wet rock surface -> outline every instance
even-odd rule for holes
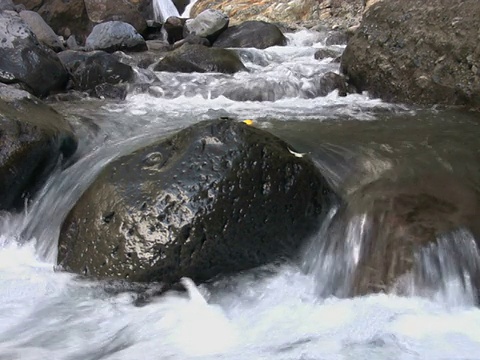
[[[231,50],[211,48],[201,45],[189,44],[187,43],[169,53],[159,62],[154,67],[154,71],[183,72],[208,72],[233,73],[247,70],[237,54]]]
[[[14,89],[5,85],[0,85],[0,210],[18,210],[22,209],[27,200],[31,198],[44,182],[57,163],[60,158],[66,159],[73,155],[77,146],[77,141],[70,126],[62,116],[36,98],[24,91]]]
[[[171,284],[186,275],[197,282],[205,281],[217,275],[235,272],[284,258],[295,258],[303,241],[320,226],[324,213],[330,206],[334,195],[310,159],[293,156],[286,143],[264,131],[228,119],[199,123],[114,161],[108,165],[72,209],[62,227],[59,244],[58,262],[67,270],[103,278],[123,278],[134,281],[159,281]]]
[[[42,43],[50,48],[55,51],[60,51],[65,50],[63,45],[60,41],[58,37],[51,28],[43,19],[38,13],[31,11],[23,11],[19,14],[32,30],[38,40]]]
[[[113,85],[132,81],[134,77],[134,72],[132,67],[119,61],[114,55],[101,51],[96,51],[87,53],[78,51],[69,50],[59,53],[59,57],[70,75],[71,80],[69,86],[70,89],[85,91],[95,90],[98,85],[105,84]]]
[[[349,42],[342,58],[342,70],[360,91],[366,91],[385,100],[421,104],[442,104],[465,105],[479,108],[480,104],[480,48],[478,44],[478,28],[480,28],[480,4],[474,0],[455,0],[450,2],[429,0],[421,2],[412,0],[402,1],[383,0],[375,3],[369,7],[358,30]]]
[[[9,11],[0,12],[0,33],[4,34],[3,41],[0,42],[0,81],[4,83],[18,83],[27,90],[37,96],[45,96],[52,92],[64,89],[68,79],[68,74],[55,53],[39,42],[28,26],[17,13]]]
[[[221,33],[213,45],[214,47],[229,48],[227,47],[246,48],[253,48],[264,49],[271,46],[285,46],[287,41],[283,34],[276,25],[261,21],[247,21],[239,25],[230,27]]]

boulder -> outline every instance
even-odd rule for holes
[[[147,24],[144,16],[139,12],[139,1],[132,0],[124,1],[98,0],[84,0],[87,14],[89,19],[93,24],[97,24],[109,21],[118,21],[130,24],[138,33],[143,34],[147,28]]]
[[[73,155],[77,146],[77,141],[70,126],[61,115],[25,91],[14,89],[6,85],[0,84],[0,144],[0,210],[20,210],[24,206],[26,201],[31,198],[44,182],[57,164],[60,158],[66,159]]]
[[[332,58],[334,59],[338,57],[339,56],[339,52],[336,51],[331,49],[321,48],[315,52],[314,57],[315,59],[320,60],[327,58]]]
[[[248,21],[239,25],[230,27],[220,34],[216,41],[213,44],[214,47],[229,48],[253,48],[264,49],[273,46],[282,46],[286,45],[287,41],[285,37],[276,25],[261,21]]]
[[[60,51],[65,50],[64,46],[50,26],[47,24],[39,14],[33,11],[21,11],[20,14],[21,18],[26,22],[33,32],[38,40],[43,44],[57,52]]]
[[[210,72],[233,73],[240,71],[246,71],[245,67],[236,53],[232,51],[224,49],[216,49],[207,47],[202,45],[185,44],[169,53],[160,61],[154,67],[154,71],[183,72]]]
[[[67,38],[73,34],[83,41],[90,31],[91,29],[91,24],[86,11],[84,0],[50,0],[46,1],[30,0],[15,0],[14,3],[25,3],[27,10],[37,11],[51,28],[52,28],[55,33]]]
[[[163,138],[132,153],[115,160],[104,169],[79,200],[70,212],[62,225],[58,248],[58,262],[64,269],[96,277],[128,279],[132,281],[173,283],[186,276],[197,282],[203,282],[218,275],[236,272],[284,258],[294,258],[305,239],[318,229],[334,195],[312,161],[305,157],[294,156],[289,150],[289,145],[269,133],[230,119],[198,123],[167,138]]]
[[[173,44],[178,41],[183,39],[184,29],[184,27],[186,20],[178,17],[172,16],[165,21],[163,28],[166,32],[167,34],[167,40],[169,44]]]
[[[125,51],[143,51],[147,50],[147,46],[143,37],[137,32],[133,26],[127,23],[118,21],[110,21],[96,25],[86,40],[86,48],[94,50],[101,50],[109,52],[113,52],[118,50]]]
[[[220,11],[216,10],[208,9],[197,15],[194,19],[190,19],[185,22],[184,33],[184,37],[187,37],[189,35],[195,35],[201,37],[207,38],[210,42],[214,42],[218,37],[228,26],[229,22],[229,18],[225,14]]]
[[[480,49],[478,45],[478,28],[480,28],[480,3],[475,0],[453,0],[447,3],[443,1],[433,0],[418,1],[414,0],[397,1],[391,0],[384,0],[375,3],[369,7],[365,14],[361,25],[349,42],[342,58],[342,70],[358,90],[368,92],[385,100],[421,104],[452,104],[476,107],[480,106]]]
[[[86,91],[91,91],[95,90],[97,86],[105,83],[113,85],[132,81],[134,78],[134,72],[132,67],[121,62],[113,55],[102,51],[96,51],[88,53],[78,51],[69,50],[59,53],[59,57],[64,65],[68,69],[71,79],[70,88],[75,90]]]
[[[8,10],[9,11],[14,11],[16,10],[15,6],[11,0],[2,0],[0,3],[0,11]]]
[[[333,31],[328,34],[328,35],[325,41],[326,46],[335,45],[345,45],[347,44],[349,39],[349,35],[345,32],[341,31]]]
[[[359,255],[360,260],[353,275],[350,295],[354,296],[380,292],[395,292],[401,294],[409,294],[409,286],[420,279],[420,285],[435,288],[441,287],[441,283],[424,283],[421,274],[425,270],[433,272],[442,270],[433,266],[428,269],[422,269],[422,264],[417,257],[423,252],[435,252],[439,239],[462,228],[470,230],[476,238],[480,239],[480,226],[477,221],[480,214],[480,198],[478,192],[467,183],[451,174],[444,174],[425,174],[414,179],[406,179],[397,176],[380,179],[357,190],[352,196],[346,215],[349,219],[354,215],[367,214],[367,226],[364,232],[362,251]],[[469,268],[462,249],[456,247],[467,245],[454,242],[454,238],[447,239],[451,244],[444,244],[453,247],[448,256],[454,261],[460,261],[470,273],[461,275],[471,278],[467,280],[480,285],[480,268]],[[440,261],[432,257],[434,263]]]
[[[30,28],[17,13],[9,11],[4,11],[0,13],[0,33],[4,36],[0,44],[0,81],[6,83],[18,83],[27,90],[38,96],[45,96],[54,91],[63,90],[68,80],[68,74],[55,53],[43,45],[40,44]]]
[[[332,72],[328,72],[323,74],[319,80],[318,90],[317,96],[325,96],[337,89],[340,96],[345,96],[352,91],[348,86],[345,77],[339,74]]]

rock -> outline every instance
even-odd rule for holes
[[[314,57],[315,59],[320,60],[327,58],[331,58],[336,59],[339,55],[339,53],[337,51],[329,49],[323,48],[321,48],[315,52]]]
[[[209,47],[212,45],[211,44],[207,38],[202,37],[194,35],[188,35],[187,37],[179,41],[175,42],[174,46],[172,47],[177,48],[178,48],[185,44],[203,45],[204,46]]]
[[[473,0],[453,0],[446,6],[437,1],[429,0],[422,2],[411,0],[402,1],[384,0],[371,5],[365,14],[361,26],[350,40],[342,58],[342,70],[360,91],[366,91],[385,100],[421,104],[452,104],[476,107],[480,106],[480,75],[478,71],[480,60],[480,52],[478,46],[478,28],[480,28],[480,2]]]
[[[326,46],[335,45],[346,45],[348,41],[349,37],[349,36],[346,32],[338,31],[334,31],[329,33],[325,41]]]
[[[178,41],[183,39],[184,27],[186,19],[178,18],[180,17],[170,16],[165,22],[163,26],[163,27],[167,34],[167,39],[168,43],[173,44]]]
[[[126,84],[119,84],[101,83],[103,84],[96,85],[94,89],[94,93],[98,98],[105,99],[124,100],[128,94],[128,90]]]
[[[66,44],[68,48],[68,49],[73,50],[78,50],[79,48],[79,46],[74,35],[72,35],[67,39]]]
[[[220,11],[216,10],[209,9],[202,12],[193,19],[190,19],[185,22],[184,33],[184,37],[187,37],[189,35],[195,35],[201,37],[207,38],[211,43],[215,41],[218,37],[228,26],[229,22],[229,18],[225,14]]]
[[[109,21],[107,22],[96,25],[86,40],[86,47],[95,50],[101,50],[109,52],[113,52],[118,50],[125,51],[144,51],[148,49],[145,41],[142,36],[138,33],[132,25],[118,21]]]
[[[19,83],[27,90],[38,96],[45,96],[54,91],[63,90],[68,80],[68,74],[55,53],[46,47],[38,43],[37,39],[28,26],[17,13],[8,11],[0,12],[0,32],[4,37],[0,44],[0,81],[10,83]]]
[[[65,50],[64,46],[60,41],[58,37],[52,29],[43,19],[38,13],[31,11],[21,11],[20,14],[21,18],[26,22],[33,32],[39,41],[53,50],[57,52]]]
[[[139,1],[132,0],[124,1],[98,0],[84,0],[87,14],[90,21],[95,24],[112,21],[117,21],[127,23],[134,27],[137,32],[143,35],[147,28],[147,24],[144,16],[139,11],[137,5]]]
[[[83,91],[90,91],[95,90],[97,86],[105,83],[114,85],[120,83],[129,82],[134,79],[134,72],[131,66],[122,63],[113,55],[102,51],[98,51],[87,53],[76,51],[69,50],[59,53],[59,57],[64,65],[69,71],[71,79],[71,89]]]
[[[353,277],[353,281],[350,295],[354,296],[372,293],[393,291],[402,294],[409,294],[409,289],[405,288],[405,277],[409,277],[414,281],[422,277],[420,264],[416,259],[416,254],[429,249],[433,252],[439,237],[463,227],[469,229],[479,240],[480,230],[477,219],[480,214],[479,194],[462,180],[450,174],[425,174],[425,176],[408,180],[396,177],[378,180],[358,190],[353,195],[348,215],[366,213],[368,222],[375,231],[366,231],[365,246],[360,256],[360,261]],[[462,250],[454,247],[460,244],[450,243],[454,250],[448,255],[461,261]],[[478,273],[469,274],[480,286],[480,269],[472,269]],[[424,285],[437,287],[442,285],[437,283]],[[439,270],[432,266],[429,271]]]
[[[154,67],[154,71],[183,72],[209,72],[234,73],[240,71],[246,71],[245,67],[236,53],[232,51],[224,49],[216,49],[198,45],[185,44],[169,53]]]
[[[233,47],[240,48],[252,48],[264,49],[273,46],[281,46],[286,45],[287,40],[276,25],[261,21],[247,21],[237,26],[233,26],[222,32],[213,45],[215,47],[229,48]]]
[[[293,25],[300,23],[304,25],[308,24],[312,26],[321,23],[330,27],[336,26],[345,29],[360,22],[363,8],[360,0],[341,0],[273,0],[269,1],[259,0],[197,0],[192,9],[191,16],[193,17],[207,9],[212,9],[219,10],[226,14],[230,19],[230,24],[239,24],[243,22],[252,20]]]
[[[173,0],[173,2],[178,11],[181,16],[186,7],[191,1],[189,0]]]
[[[12,11],[16,11],[16,10],[15,6],[11,0],[1,0],[0,5],[0,11],[5,11],[3,10]]]
[[[324,73],[320,79],[319,87],[318,85],[319,91],[317,96],[325,96],[335,90],[338,90],[339,96],[346,96],[349,91],[345,77],[336,73],[332,72]]]
[[[325,212],[329,208],[333,194],[311,160],[291,155],[287,144],[267,132],[228,119],[198,123],[166,139],[161,139],[130,154],[117,159],[107,166],[80,199],[68,215],[62,226],[59,242],[58,263],[67,270],[96,277],[128,279],[132,281],[173,283],[186,275],[196,282],[203,282],[218,275],[236,272],[284,258],[294,258],[305,239],[320,226]]]
[[[57,164],[60,157],[66,159],[73,155],[77,146],[77,141],[70,126],[61,115],[25,91],[14,89],[2,84],[0,84],[0,145],[0,210],[20,210],[42,185]]]
[[[15,0],[14,3],[24,3],[28,10],[37,11],[56,34],[58,34],[67,38],[73,34],[83,41],[88,34],[91,28],[91,24],[86,11],[84,0],[50,0],[46,1],[32,0]]]

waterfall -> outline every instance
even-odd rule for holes
[[[179,17],[180,15],[172,0],[153,0],[153,5],[155,20],[162,22],[165,22],[169,17],[174,16]]]

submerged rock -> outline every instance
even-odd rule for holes
[[[187,43],[169,53],[160,61],[155,65],[154,70],[157,71],[180,72],[210,72],[233,73],[246,70],[246,68],[236,53],[232,51],[224,49],[217,49],[211,48],[201,45],[189,44]]]
[[[119,21],[110,21],[96,25],[86,40],[86,47],[93,50],[102,50],[107,52],[124,51],[143,51],[147,50],[147,46],[143,37],[137,32],[133,26],[127,23]]]
[[[64,221],[60,234],[58,262],[67,270],[103,278],[121,278],[144,282],[159,281],[170,284],[186,276],[197,282],[205,281],[218,275],[240,271],[283,258],[294,258],[303,241],[320,226],[324,213],[330,206],[333,196],[329,187],[311,160],[291,154],[287,144],[267,132],[228,119],[200,123],[120,158],[108,165],[81,198]]]
[[[397,1],[393,0],[384,0],[375,3],[368,8],[361,25],[349,42],[342,58],[342,70],[359,91],[366,91],[385,100],[424,104],[453,104],[480,107],[480,53],[478,45],[478,28],[480,28],[480,3],[475,0],[453,0],[446,5],[436,0],[428,0],[421,2],[414,0]]]
[[[9,11],[0,12],[0,33],[3,34],[3,38],[0,42],[0,81],[6,83],[18,83],[24,88],[35,95],[40,96],[45,96],[54,91],[63,90],[68,80],[68,74],[55,53],[40,43],[32,32],[30,28],[17,13]]]
[[[239,25],[231,27],[222,32],[213,45],[214,47],[231,48],[229,47],[242,48],[252,48],[264,49],[273,46],[284,46],[287,42],[286,38],[277,26],[273,24],[261,21],[248,21]]]
[[[31,198],[44,182],[57,164],[60,158],[67,159],[76,151],[77,141],[70,126],[62,116],[36,98],[26,92],[8,87],[0,84],[0,210],[7,210],[22,209],[26,200]]]

